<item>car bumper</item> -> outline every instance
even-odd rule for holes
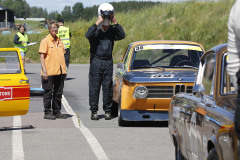
[[[168,111],[155,111],[139,110],[122,110],[120,111],[122,119],[125,121],[168,121]]]

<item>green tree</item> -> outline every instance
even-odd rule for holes
[[[79,2],[77,4],[76,2],[72,8],[72,14],[75,20],[80,19],[82,17],[84,8],[83,9],[83,4]]]
[[[25,11],[24,6],[24,1],[22,0],[15,0],[15,2],[13,4],[13,8],[15,16],[19,18],[27,18],[25,17],[24,16]]]
[[[15,16],[19,18],[20,17],[27,18],[29,16],[30,12],[30,8],[28,4],[25,0],[1,0],[0,4],[13,11]]]
[[[63,18],[61,14],[57,14],[56,17],[57,21],[59,21],[59,19]]]
[[[62,12],[60,13],[62,13],[62,17],[63,17],[65,21],[72,21],[73,19],[72,15],[71,8],[70,6],[65,6]]]
[[[48,16],[48,19],[51,20],[57,20],[59,18],[57,18],[59,14],[58,11],[51,11]]]

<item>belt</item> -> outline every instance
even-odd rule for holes
[[[111,60],[113,58],[110,56],[102,56],[92,55],[92,57],[97,59],[104,60]]]

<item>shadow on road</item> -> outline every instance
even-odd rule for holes
[[[19,130],[33,129],[34,129],[36,128],[31,125],[25,125],[23,126],[16,126],[12,127],[14,126],[6,127],[1,127],[0,129],[0,133],[2,131],[6,131]]]
[[[66,78],[65,81],[70,80],[77,79],[75,78]]]
[[[167,129],[168,125],[168,121],[163,121],[153,122],[149,122],[146,121],[142,122],[127,122],[126,126],[123,127],[160,127],[164,128],[165,126]]]
[[[126,123],[125,126],[122,127],[160,127],[164,128],[164,127],[168,128],[168,121],[139,121],[135,122],[134,121],[130,122],[124,122]],[[112,116],[112,119],[119,118],[116,116]],[[99,116],[103,116],[104,119],[104,115],[101,115]]]
[[[28,74],[37,74],[37,73],[25,72],[26,76]]]
[[[74,115],[69,114],[63,114],[68,116],[66,117],[69,118],[70,118]]]

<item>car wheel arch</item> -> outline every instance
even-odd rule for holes
[[[216,149],[219,160],[222,160],[222,154],[220,153],[222,153],[220,145],[217,140],[217,138],[213,135],[209,140],[207,144],[207,153],[210,154],[208,153],[212,150],[211,149],[215,148]]]
[[[172,134],[172,137],[175,148],[176,146],[179,142],[178,134],[175,130]]]
[[[212,141],[208,141],[207,149],[208,153],[209,153],[212,148],[215,148],[214,143]]]
[[[175,148],[177,144],[178,144],[176,132],[175,135],[173,132],[172,137],[174,144]]]
[[[178,160],[185,160],[185,159],[182,153],[181,148],[179,145],[179,141],[178,136],[176,132],[175,131],[172,135],[173,140],[175,148],[175,159]]]

